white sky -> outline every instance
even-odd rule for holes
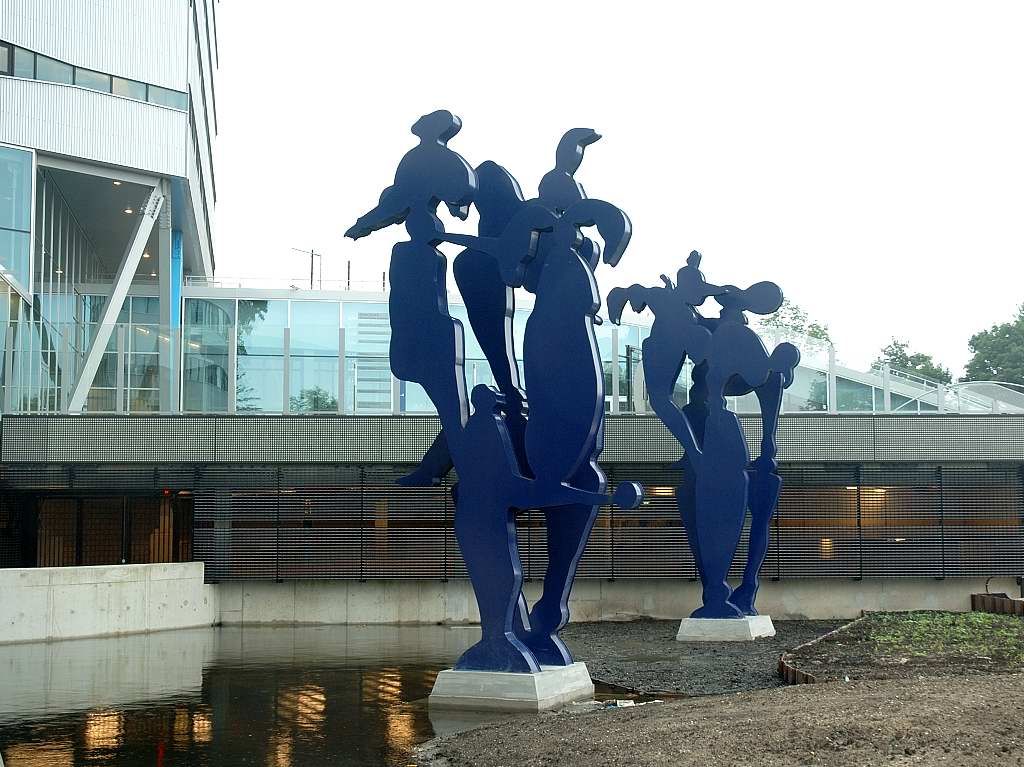
[[[531,197],[564,129],[593,127],[605,137],[589,148],[578,176],[590,195],[620,205],[633,219],[634,237],[619,267],[597,272],[601,291],[636,281],[655,285],[661,272],[674,273],[692,248],[701,250],[708,280],[743,285],[769,278],[831,331],[843,363],[865,368],[894,334],[960,373],[971,333],[1009,319],[1024,298],[1024,4],[1015,2],[825,2],[675,3],[662,2],[360,3],[293,0],[286,5],[231,0],[218,5],[220,68],[217,83],[220,129],[217,149],[217,263],[220,276],[308,278],[309,260],[291,247],[322,251],[324,280],[342,279],[351,258],[354,279],[379,281],[398,227],[352,244],[341,235],[391,182],[397,161],[416,142],[408,127],[423,113],[446,107],[463,118],[463,130],[450,145],[475,165],[488,158],[508,167]]]

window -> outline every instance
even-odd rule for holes
[[[186,299],[184,323],[183,410],[187,412],[227,412],[229,387],[228,377],[229,359],[229,347],[233,343],[235,334],[235,300]]]
[[[288,301],[240,300],[238,304],[237,360],[236,381],[236,409],[240,412],[284,412],[284,339],[288,313]]]
[[[868,385],[841,377],[837,377],[836,381],[837,395],[837,409],[841,412],[872,412],[874,406],[873,399],[873,387]]]
[[[41,80],[58,83],[69,84],[73,84],[73,69],[71,65],[40,55],[36,55],[36,79]]]
[[[338,302],[316,301],[293,301],[291,305],[289,390],[289,408],[291,412],[337,412],[339,392],[339,328],[340,308]]]
[[[75,68],[74,81],[76,85],[86,88],[107,93],[111,92],[111,76],[85,69]]]
[[[187,95],[183,93],[151,85],[148,89],[149,101],[154,103],[184,111],[188,109],[188,102]]]
[[[31,78],[35,78],[35,56],[32,52],[19,48],[14,48],[13,65],[13,75],[18,77]]]
[[[142,101],[145,101],[147,96],[146,87],[144,83],[117,77],[112,77],[112,92],[113,94]]]
[[[27,292],[31,286],[31,219],[33,200],[33,156],[31,152],[11,147],[0,146],[0,270],[10,276],[21,289]]]
[[[10,74],[17,77],[74,85],[93,90],[157,104],[184,111],[189,109],[189,99],[186,93],[164,88],[87,69],[74,67],[70,64],[0,42],[0,75]]]

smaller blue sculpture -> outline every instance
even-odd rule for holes
[[[684,456],[677,465],[684,471],[677,495],[680,514],[703,586],[703,605],[690,616],[694,618],[734,618],[757,614],[754,606],[758,585],[758,572],[767,552],[771,518],[777,505],[782,483],[777,471],[775,435],[784,389],[791,385],[800,354],[793,344],[781,343],[769,354],[743,313],[770,314],[782,305],[783,295],[776,284],[763,281],[743,290],[731,285],[710,285],[699,270],[701,255],[694,250],[677,274],[676,284],[663,274],[663,287],[614,288],[608,295],[609,316],[617,324],[627,301],[637,313],[648,306],[656,316],[649,336],[642,344],[644,376],[652,408],[684,448]],[[757,396],[761,411],[763,432],[760,455],[752,464],[739,418],[726,407],[725,396],[738,396],[752,392]],[[737,549],[748,509],[751,516],[748,556],[742,584],[733,592],[726,579]],[[687,406],[680,408],[672,397],[686,358],[694,363]],[[696,310],[711,296],[722,306],[718,317],[705,317]]]

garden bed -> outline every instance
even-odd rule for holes
[[[920,611],[904,613],[872,613],[842,629],[820,639],[801,646],[783,656],[784,663],[812,676],[815,682],[866,679],[908,679],[931,676],[959,676],[992,673],[1014,673],[1024,671],[1024,620],[1014,616],[979,613],[958,613]]]

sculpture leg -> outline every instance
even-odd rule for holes
[[[539,671],[539,665],[535,657],[514,633],[514,616],[520,596],[523,576],[517,547],[513,515],[510,509],[498,507],[488,492],[474,492],[463,486],[459,490],[455,516],[455,531],[474,590],[480,613],[482,639],[459,658],[455,665],[457,670],[479,670],[529,673]]]
[[[693,556],[698,575],[703,584],[705,580],[704,571],[700,549],[700,541],[696,524],[697,507],[696,494],[696,479],[694,467],[684,456],[683,463],[683,477],[677,488],[677,503],[680,513],[681,522],[686,533],[689,547]]]
[[[599,509],[597,506],[574,504],[545,509],[548,545],[548,566],[545,574],[543,594],[529,614],[529,629],[523,637],[525,643],[542,665],[563,666],[573,662],[571,653],[557,634],[569,620],[568,601],[579,560],[584,550]]]
[[[749,504],[751,523],[748,556],[742,583],[733,593],[731,600],[745,615],[758,615],[754,605],[759,585],[758,574],[768,551],[771,521],[777,506],[782,483],[777,471],[775,434],[782,401],[783,377],[781,373],[773,373],[765,384],[755,390],[762,414],[763,435],[760,455],[749,471]]]
[[[722,407],[710,408],[704,440],[701,470],[696,481],[696,525],[704,571],[703,606],[691,615],[695,618],[742,618],[742,613],[729,601],[731,590],[727,582],[728,572],[740,539],[747,506],[747,452],[742,431],[736,416]]]
[[[696,524],[697,510],[696,485],[697,475],[697,464],[685,453],[680,463],[684,474],[677,490],[677,502],[681,518],[700,581],[705,584],[705,576],[700,547],[700,539]],[[699,446],[702,443],[706,427],[707,411],[705,400],[707,393],[704,378],[707,368],[706,364],[695,368],[689,396],[690,402],[681,410],[692,428],[692,432]]]
[[[548,547],[548,563],[545,575],[543,593],[529,614],[529,630],[521,636],[542,665],[564,666],[573,663],[572,655],[557,634],[569,620],[568,602],[579,561],[584,551],[599,510],[599,506],[571,504],[545,509]],[[573,479],[572,485],[599,493],[604,487],[604,479],[588,462]]]

